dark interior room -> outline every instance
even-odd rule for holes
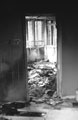
[[[4,119],[9,120],[23,119],[32,120],[40,119],[41,120],[73,120],[77,120],[78,118],[78,61],[78,23],[78,15],[77,11],[78,11],[76,4],[53,3],[45,4],[31,3],[31,5],[23,2],[18,3],[13,1],[6,1],[5,4],[1,2],[0,9],[0,120]],[[39,64],[40,65],[45,66],[42,68],[40,68]],[[32,98],[31,93],[34,94]],[[52,52],[54,49],[56,52]],[[32,90],[28,87],[33,88]],[[52,57],[53,53],[55,55]],[[48,81],[46,85],[46,81]]]

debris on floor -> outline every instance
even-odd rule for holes
[[[0,120],[12,120],[7,118],[6,118],[2,116],[1,115]]]
[[[40,103],[38,102],[46,102],[50,100],[56,91],[57,87],[56,78],[57,80],[56,76],[57,78],[57,63],[52,63],[48,61],[45,61],[41,60],[41,61],[30,63],[28,65],[28,80],[29,94],[30,98],[33,98],[33,101]]]
[[[18,109],[20,109],[24,108],[26,103],[22,101],[20,102],[11,102],[5,103],[0,106],[0,114],[11,115],[19,115],[19,113]]]
[[[29,94],[30,98],[32,98],[32,101],[38,104],[43,103],[45,103],[51,106],[55,109],[59,109],[63,107],[72,107],[72,102],[69,100],[68,102],[67,99],[64,99],[60,97],[57,93],[57,63],[52,63],[48,61],[40,60],[42,61],[36,62],[35,62],[28,64],[28,78]]]

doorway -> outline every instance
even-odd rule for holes
[[[42,16],[25,16],[26,34],[26,44],[27,58],[27,62],[28,80],[28,85],[29,97],[33,99],[33,101],[43,101],[48,100],[57,94],[57,33],[56,20],[55,16],[44,15]]]

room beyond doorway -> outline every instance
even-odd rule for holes
[[[45,15],[47,16],[25,16],[26,30],[26,45],[27,55],[27,59],[28,67],[27,65],[28,75],[28,82],[29,92],[29,96],[36,100],[40,99],[49,98],[53,96],[57,90],[57,57],[57,35],[56,20],[54,16],[49,16]]]

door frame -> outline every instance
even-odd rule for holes
[[[57,93],[61,98],[62,96],[62,89],[61,85],[62,81],[62,27],[60,21],[56,19],[57,33]],[[24,16],[24,27],[22,28],[24,28],[23,32],[24,38],[24,46],[26,49],[26,27],[25,16],[39,16],[37,15],[42,16],[52,16],[50,17],[54,16],[55,18],[57,17],[53,14],[27,14],[25,12],[23,18]],[[27,74],[26,77],[26,98],[28,102],[30,98],[29,99],[28,86]],[[25,52],[25,60],[27,63],[27,58],[26,60],[27,55],[27,51],[25,50],[24,54]],[[27,65],[26,67],[26,72],[27,70]]]
[[[60,22],[60,21],[55,23],[57,23],[57,92],[60,97],[62,97],[62,85],[61,87],[62,83],[62,26]]]

